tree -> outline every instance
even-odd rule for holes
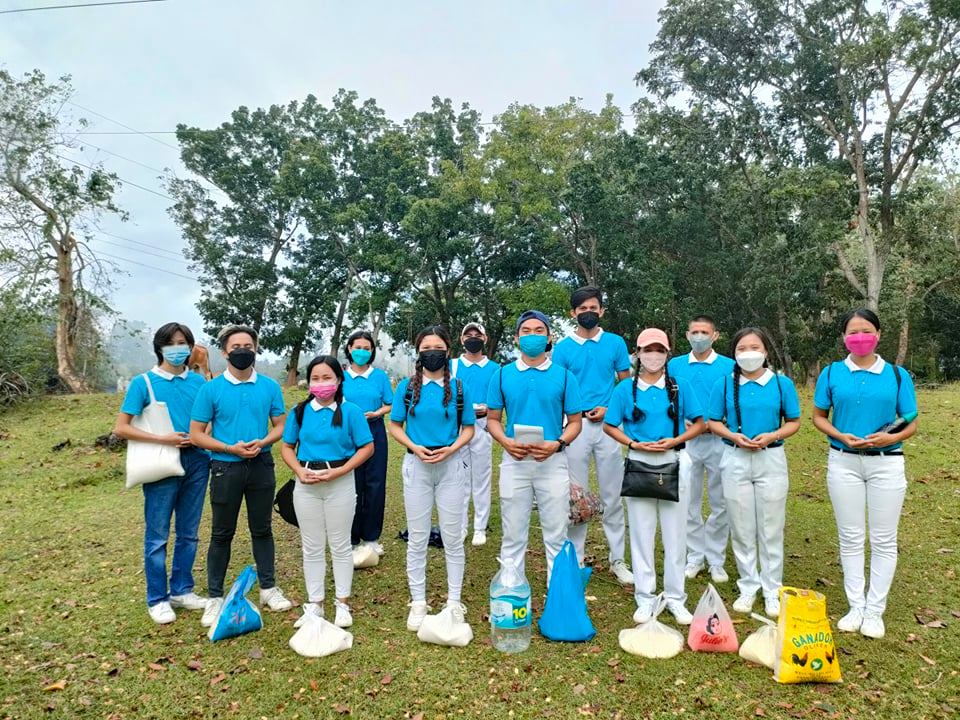
[[[98,346],[93,315],[105,307],[97,293],[103,289],[102,264],[85,242],[84,233],[104,212],[126,217],[113,202],[118,178],[97,167],[84,168],[60,155],[74,144],[63,125],[62,109],[72,92],[67,76],[52,84],[38,71],[27,73],[21,81],[0,70],[0,249],[8,267],[12,264],[20,274],[42,289],[55,284],[56,310],[55,342],[58,377],[73,392],[89,392],[92,386],[80,358],[84,346]]]

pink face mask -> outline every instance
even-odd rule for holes
[[[844,336],[844,344],[848,351],[854,355],[863,356],[870,355],[876,349],[879,339],[877,335],[869,333],[852,333]]]
[[[318,384],[313,384],[309,386],[309,391],[313,396],[319,400],[327,400],[335,396],[338,387],[338,383],[322,383]]]

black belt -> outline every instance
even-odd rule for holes
[[[783,440],[773,442],[762,448],[758,448],[759,450],[763,450],[776,448],[781,447],[785,444]],[[739,447],[733,442],[725,438],[721,440],[725,444],[732,447]]]
[[[447,445],[441,445],[439,446],[425,446],[424,445],[425,449],[432,451],[437,450],[441,448],[448,447]],[[412,450],[408,448],[406,452],[408,453],[406,454],[415,454]]]
[[[835,447],[831,445],[831,449],[847,454],[851,454],[867,456],[903,456],[904,454],[902,450],[851,449]]]
[[[344,459],[328,461],[322,460],[301,461],[301,464],[304,468],[314,470],[320,470],[340,467],[346,464],[349,460],[349,458]]]

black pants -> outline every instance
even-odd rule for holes
[[[268,451],[252,459],[229,462],[213,460],[210,465],[211,474],[209,491],[212,513],[212,534],[207,556],[207,574],[209,597],[215,598],[224,596],[224,581],[231,555],[231,543],[235,533],[242,500],[246,500],[248,524],[251,538],[252,550],[261,590],[269,589],[275,586],[275,550],[272,532],[272,515],[275,490],[274,460]]]
[[[356,545],[363,541],[375,542],[379,540],[383,526],[386,490],[385,485],[387,468],[388,448],[386,433],[383,418],[378,418],[368,422],[374,441],[374,454],[362,465],[355,470],[356,507],[351,532],[351,543]]]

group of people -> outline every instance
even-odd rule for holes
[[[415,339],[416,369],[393,390],[386,374],[373,366],[377,350],[371,333],[355,331],[346,342],[347,367],[330,354],[312,359],[306,371],[309,394],[287,414],[279,385],[254,370],[258,333],[245,326],[227,326],[217,338],[228,369],[208,383],[183,366],[195,341],[189,329],[175,322],[161,327],[153,340],[158,366],[131,381],[114,431],[124,438],[179,446],[185,475],[144,485],[144,558],[149,616],[158,624],[175,620],[175,609],[203,609],[203,625],[213,623],[223,603],[225,577],[241,505],[244,500],[263,606],[279,612],[293,606],[276,585],[271,521],[276,481],[271,446],[281,441],[281,457],[295,474],[294,505],[300,529],[307,600],[303,612],[324,616],[327,544],[333,572],[335,625],[349,627],[354,552],[364,547],[381,555],[389,433],[406,450],[401,471],[408,537],[406,567],[410,598],[407,628],[416,631],[428,613],[426,563],[434,506],[438,514],[446,568],[447,608],[462,623],[466,610],[461,601],[471,498],[474,506],[472,545],[487,543],[494,440],[503,448],[498,487],[502,556],[524,571],[531,515],[535,502],[545,550],[548,584],[554,561],[566,538],[573,542],[580,564],[586,562],[586,523],[569,523],[571,486],[586,492],[593,459],[610,571],[618,583],[634,586],[636,623],[647,621],[656,610],[655,537],[659,525],[663,551],[662,590],[668,611],[680,625],[693,620],[686,606],[685,581],[707,571],[714,583],[727,583],[725,548],[730,538],[738,576],[735,612],[750,613],[760,596],[766,615],[777,618],[784,567],[784,523],[789,481],[784,444],[800,427],[800,405],[793,381],[773,369],[774,349],[764,330],[748,326],[733,334],[730,358],[714,350],[719,331],[709,316],[693,317],[686,332],[690,353],[673,355],[669,337],[662,329],[646,328],[637,337],[633,364],[624,339],[600,327],[605,310],[601,290],[588,285],[573,292],[570,304],[576,332],[558,340],[548,317],[535,309],[520,314],[513,333],[519,357],[502,367],[484,354],[488,339],[481,323],[467,323],[459,338],[464,353],[453,358],[453,342],[444,326],[425,327]],[[816,384],[812,422],[829,440],[826,481],[837,524],[848,612],[837,622],[838,630],[883,638],[883,615],[897,560],[897,528],[906,486],[902,443],[916,432],[916,398],[910,374],[876,354],[881,322],[873,311],[858,308],[841,320],[840,334],[848,355],[824,368]],[[207,599],[195,594],[192,569],[208,477],[212,529],[207,558]],[[675,498],[626,491],[624,449],[629,464],[676,480]],[[176,433],[156,437],[130,424],[149,402],[148,375],[157,401],[166,401]],[[176,538],[168,584],[165,550],[173,518]],[[870,532],[869,586],[865,578],[865,540]],[[704,485],[710,512],[702,517]],[[628,537],[632,570],[625,558]]]

